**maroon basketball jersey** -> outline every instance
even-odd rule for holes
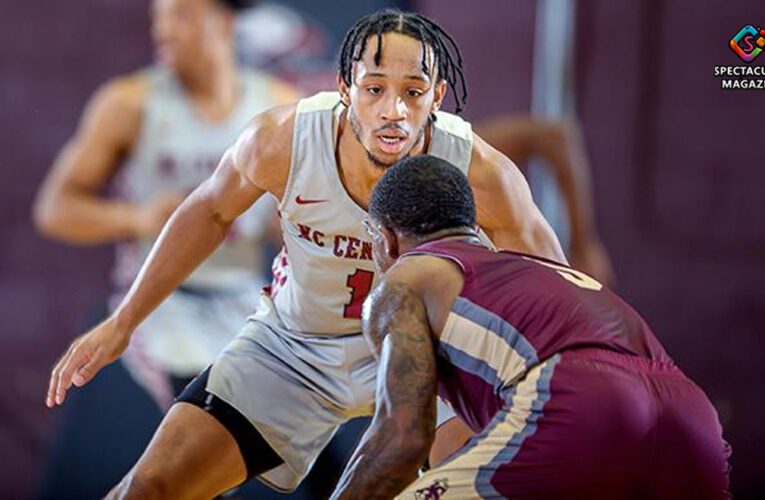
[[[427,254],[442,257],[456,262],[464,274],[464,287],[452,306],[447,322],[436,346],[439,375],[439,392],[474,431],[484,428],[512,395],[514,385],[532,368],[557,353],[583,347],[598,348],[659,361],[672,362],[641,317],[628,305],[613,293],[586,274],[549,260],[507,251],[495,251],[478,245],[455,240],[423,244],[406,255]]]

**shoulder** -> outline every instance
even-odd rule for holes
[[[76,137],[83,140],[92,139],[128,148],[139,134],[148,87],[145,72],[137,72],[132,74],[116,77],[104,82],[93,94],[84,109]]]
[[[434,123],[435,128],[466,141],[473,141],[473,136],[472,127],[471,123],[465,120],[461,117],[452,113],[441,111],[435,113],[436,119]]]
[[[133,73],[112,78],[103,83],[96,91],[91,100],[91,104],[95,104],[132,115],[140,114],[143,108],[148,92],[148,76],[144,70]]]
[[[400,259],[393,265],[383,277],[372,296],[371,307],[377,307],[381,302],[387,303],[406,300],[410,304],[420,302],[425,308],[426,314],[432,331],[440,333],[445,323],[448,312],[456,298],[462,290],[464,283],[464,276],[457,263],[448,259],[432,255],[411,255]]]
[[[491,191],[496,189],[499,182],[500,185],[508,176],[521,175],[513,161],[490,145],[477,134],[473,134],[473,143],[470,168],[468,172],[468,176],[472,187],[477,191],[487,190]]]
[[[240,135],[232,149],[233,161],[242,174],[257,186],[271,193],[280,198],[283,193],[289,170],[294,123],[296,113],[297,103],[286,105],[278,106],[255,116]]]

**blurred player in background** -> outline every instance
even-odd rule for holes
[[[500,252],[484,247],[476,231],[476,208],[469,183],[460,170],[442,159],[427,155],[407,159],[390,168],[376,186],[370,200],[368,226],[378,271],[386,273],[367,300],[362,320],[366,338],[380,358],[376,413],[370,428],[351,459],[334,498],[391,498],[406,489],[399,498],[413,499],[466,498],[727,498],[729,453],[715,409],[704,393],[678,369],[638,313],[593,278],[560,262],[509,251]],[[435,430],[435,393],[445,398],[478,435],[446,462],[417,479],[417,471],[427,455]]]
[[[40,190],[33,211],[38,230],[50,238],[80,246],[117,242],[116,260],[112,275],[113,293],[108,304],[110,310],[120,302],[169,216],[186,196],[213,172],[221,156],[254,115],[273,106],[297,100],[298,96],[290,86],[268,76],[238,67],[233,39],[236,12],[255,2],[230,0],[155,0],[151,5],[151,29],[158,64],[109,81],[100,87],[87,105],[77,131],[61,151]],[[179,287],[141,326],[123,360],[138,383],[148,391],[163,411],[190,379],[210,363],[241,326],[241,318],[253,311],[259,290],[269,277],[264,270],[264,245],[268,237],[277,238],[275,204],[265,197],[239,218],[216,253]],[[103,194],[112,179],[115,193]],[[72,425],[88,426],[87,420]]]

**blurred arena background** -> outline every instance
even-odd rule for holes
[[[334,52],[345,30],[359,15],[387,5],[420,11],[438,20],[458,40],[464,56],[470,96],[464,116],[474,122],[501,114],[545,114],[579,121],[590,155],[597,226],[614,265],[617,290],[645,317],[682,369],[702,386],[716,405],[733,452],[732,491],[741,498],[765,496],[765,440],[763,386],[765,379],[765,199],[762,118],[765,114],[765,90],[722,90],[714,66],[742,64],[727,43],[745,25],[765,25],[765,7],[757,0],[712,1],[502,0],[403,0],[391,3],[381,0],[285,1],[264,3],[243,20],[238,38],[243,59],[290,80],[305,92],[334,87]],[[0,22],[1,211],[0,282],[0,489],[1,498],[37,498],[63,408],[51,411],[42,404],[49,371],[57,355],[81,329],[108,291],[108,272],[113,253],[110,247],[78,248],[43,240],[33,228],[30,214],[33,197],[56,152],[72,132],[87,97],[107,78],[151,63],[152,53],[148,29],[148,0],[105,0],[86,2],[4,2]],[[765,55],[751,65],[765,66]],[[104,445],[103,454],[117,452]]]

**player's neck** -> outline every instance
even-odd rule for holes
[[[225,119],[234,108],[238,102],[240,91],[237,75],[237,69],[232,53],[203,61],[185,71],[178,71],[178,77],[187,94],[197,110],[207,119],[211,121],[219,121]]]
[[[398,234],[400,249],[402,254],[417,247],[429,243],[433,243],[443,241],[461,241],[466,243],[482,245],[479,235],[475,229],[468,227],[462,227],[458,228],[447,228],[425,236],[417,238],[410,238],[402,234]]]

